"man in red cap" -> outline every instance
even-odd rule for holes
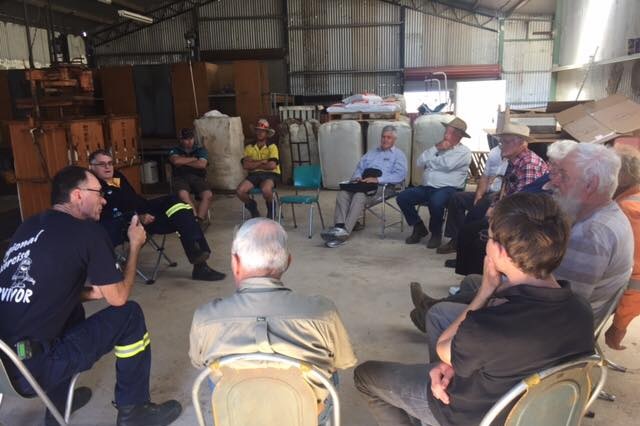
[[[256,201],[249,196],[249,192],[255,187],[260,188],[264,197],[267,209],[267,218],[274,219],[273,204],[273,190],[275,186],[275,181],[280,177],[279,154],[278,147],[274,144],[269,142],[269,138],[273,136],[275,132],[270,126],[266,119],[260,119],[254,128],[256,140],[254,144],[250,144],[245,147],[244,154],[242,161],[243,168],[248,171],[248,176],[241,182],[236,191],[238,198],[244,203],[245,207],[251,214],[252,218],[260,216]]]

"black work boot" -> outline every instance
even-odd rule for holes
[[[145,404],[139,405],[124,406],[118,407],[117,426],[165,426],[170,424],[178,418],[181,413],[182,408],[179,402],[174,400],[170,400],[160,404],[155,404],[150,402]]]
[[[405,240],[406,244],[415,244],[419,243],[422,238],[428,235],[428,232],[423,222],[421,221],[414,225],[412,234]]]
[[[437,248],[441,245],[442,241],[442,239],[440,235],[432,234],[432,235],[427,244],[427,248],[434,249],[432,248]]]
[[[267,212],[267,218],[272,220],[274,219],[273,204],[274,203],[265,201]]]
[[[72,413],[86,405],[90,400],[92,396],[92,392],[90,388],[86,387],[77,387],[74,391],[72,407],[71,411]],[[48,409],[47,408],[45,415],[44,426],[56,426],[60,425]],[[66,401],[59,403],[52,401],[58,410],[60,414],[64,417],[65,413],[65,407]],[[65,396],[66,399],[66,393]]]
[[[226,276],[226,274],[217,271],[209,267],[206,262],[194,264],[192,275],[192,280],[211,281],[216,281],[223,280]]]
[[[244,204],[245,208],[250,212],[252,218],[260,217],[260,214],[257,208],[257,204],[256,201],[251,199],[252,200],[250,200]]]

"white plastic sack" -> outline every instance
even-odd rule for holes
[[[320,162],[322,171],[323,187],[331,189],[339,189],[339,183],[350,179],[363,153],[362,133],[360,123],[356,121],[344,120],[326,122],[320,126],[319,133],[319,146]]]

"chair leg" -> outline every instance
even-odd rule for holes
[[[293,219],[294,223],[294,228],[297,228],[297,223],[295,215],[295,211],[294,204],[291,204],[292,214]]]
[[[386,201],[384,198],[384,194],[383,196],[381,209],[382,211],[382,218],[381,223],[382,221],[381,230],[381,238],[383,239],[385,238],[386,222]]]
[[[320,201],[316,201],[316,205],[317,205],[318,212],[321,222],[322,229],[326,228],[325,227],[325,223],[324,222],[322,213],[321,208],[319,202]]]
[[[609,360],[607,360],[607,367],[612,370],[618,372],[622,373],[626,373],[627,372],[627,368],[623,366],[617,364]]]
[[[616,396],[606,391],[603,390],[599,392],[598,399],[601,399],[609,402],[613,402],[616,400]]]
[[[313,222],[313,204],[309,204],[309,216],[308,220],[309,226],[308,238],[310,239],[312,238]]]
[[[64,419],[68,424],[72,410],[72,406],[75,388],[76,383],[78,378],[80,374],[78,373],[72,377],[69,387],[68,392],[65,409]]]

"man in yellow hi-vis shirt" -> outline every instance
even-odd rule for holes
[[[280,177],[279,152],[276,145],[268,143],[269,138],[273,136],[275,132],[270,126],[266,119],[260,119],[255,127],[256,142],[245,147],[242,163],[244,169],[248,171],[248,176],[241,182],[236,191],[238,197],[243,203],[253,218],[260,216],[256,202],[249,195],[249,193],[255,186],[261,189],[267,208],[267,217],[273,220],[274,214],[272,210],[273,192],[275,185],[275,181]]]

